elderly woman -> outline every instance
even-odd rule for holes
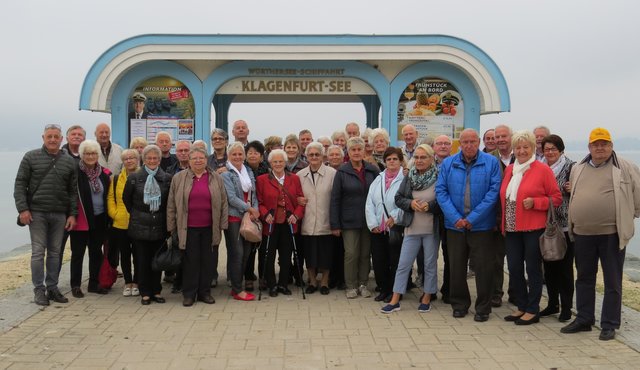
[[[438,172],[438,168],[435,162],[433,149],[425,144],[420,144],[415,150],[412,158],[413,164],[398,190],[395,197],[396,205],[405,212],[402,222],[405,226],[400,258],[395,278],[393,290],[393,296],[389,303],[380,310],[384,314],[391,313],[400,309],[400,297],[406,290],[413,263],[421,249],[424,254],[424,271],[423,292],[417,310],[422,313],[430,311],[431,295],[437,293],[437,261],[439,240],[438,235],[438,216],[440,212],[435,193],[435,188]]]
[[[227,160],[227,153],[226,151],[228,143],[228,135],[226,131],[219,128],[212,129],[211,137],[211,141],[213,152],[208,158],[207,163],[208,166],[219,174],[223,173],[227,170],[226,166]]]
[[[308,166],[307,162],[301,158],[301,148],[299,140],[296,135],[292,134],[287,136],[285,140],[284,150],[287,155],[287,162],[286,166],[287,170],[293,173],[298,173],[302,169]]]
[[[386,163],[384,159],[384,154],[390,144],[390,138],[388,132],[383,128],[378,128],[373,130],[372,130],[369,136],[369,141],[372,146],[373,150],[372,156],[375,160],[381,171],[384,170]]]
[[[530,325],[539,321],[539,306],[542,290],[542,259],[539,247],[539,238],[545,227],[550,197],[555,208],[561,204],[562,197],[552,170],[546,165],[536,160],[535,154],[536,144],[534,134],[528,131],[519,131],[512,135],[512,146],[516,161],[506,168],[500,192],[502,211],[501,228],[505,236],[506,252],[510,278],[510,285],[517,309],[504,320],[513,322],[517,325]],[[527,277],[525,280],[525,266]]]
[[[562,138],[553,134],[542,139],[542,145],[544,157],[543,163],[547,164],[552,170],[562,195],[562,203],[556,210],[556,217],[564,232],[567,245],[566,254],[562,260],[550,262],[544,260],[544,276],[548,294],[548,306],[539,313],[541,317],[548,316],[560,312],[559,321],[564,322],[571,319],[574,288],[574,273],[573,269],[574,251],[574,244],[570,239],[568,233],[568,208],[571,186],[569,179],[570,172],[575,162],[565,156],[564,151],[565,147]]]
[[[348,137],[347,136],[346,132],[342,130],[339,130],[334,132],[331,136],[331,140],[333,144],[339,146],[343,151],[346,150],[346,145]]]
[[[249,301],[255,299],[254,295],[245,291],[242,287],[243,274],[252,249],[252,243],[244,239],[240,234],[240,225],[244,214],[248,212],[250,219],[255,220],[259,219],[258,203],[255,188],[255,179],[252,171],[245,163],[245,147],[239,142],[230,144],[227,151],[229,159],[227,165],[228,171],[223,174],[223,178],[229,206],[228,227],[225,233],[225,237],[228,257],[227,262],[230,280],[232,288],[231,294],[235,300]]]
[[[370,264],[370,233],[366,223],[365,214],[365,204],[370,185],[379,174],[378,168],[363,160],[365,142],[359,137],[352,137],[347,142],[349,161],[340,166],[335,176],[331,196],[330,219],[330,226],[335,236],[342,236],[345,251],[344,264],[344,271],[347,288],[346,295],[349,299],[356,298],[359,294],[366,298],[372,296],[367,287]]]
[[[324,161],[326,164],[327,158],[326,156],[328,148],[333,144],[331,139],[329,137],[325,136],[322,136],[318,138],[317,141],[319,143],[323,146],[325,155],[323,159],[323,163]]]
[[[318,288],[317,274],[321,272],[322,276],[320,283],[320,293],[324,295],[329,294],[329,279],[333,256],[334,242],[329,223],[329,210],[332,186],[336,170],[323,164],[324,149],[321,143],[313,142],[306,147],[305,154],[309,162],[309,166],[301,170],[298,174],[306,201],[305,216],[302,221],[301,233],[303,242],[304,256],[308,272],[309,282],[306,292],[310,294],[315,292]]]
[[[173,177],[167,203],[167,228],[169,232],[178,234],[179,248],[184,251],[182,265],[182,282],[183,306],[188,307],[193,305],[196,300],[209,304],[215,303],[215,299],[211,295],[210,283],[216,262],[213,251],[218,248],[221,238],[221,230],[227,229],[227,198],[222,178],[207,165],[207,152],[201,148],[191,147],[189,155],[189,168],[178,173]]]
[[[144,149],[148,144],[147,140],[145,138],[141,137],[135,137],[131,140],[129,148],[131,149],[135,149],[138,153],[138,154],[140,161],[139,166],[142,165],[142,153]]]
[[[124,282],[123,296],[127,297],[132,296],[139,296],[139,291],[137,281],[137,258],[133,252],[133,247],[132,242],[128,235],[129,220],[130,216],[126,208],[122,199],[124,189],[129,175],[134,173],[138,170],[140,161],[138,151],[134,149],[127,149],[122,152],[121,158],[123,163],[123,168],[120,174],[114,176],[109,189],[107,197],[108,208],[108,214],[112,221],[112,226],[109,232],[110,236],[109,240],[110,252],[115,251],[119,252],[120,256],[120,263],[125,283]],[[133,275],[132,272],[132,257],[133,259]]]
[[[270,136],[265,139],[264,140],[264,145],[265,151],[264,155],[267,159],[271,151],[277,149],[282,149],[283,147],[282,142],[282,138],[278,136]]]
[[[256,184],[259,210],[263,224],[263,235],[266,239],[270,234],[269,243],[263,243],[266,253],[266,264],[264,268],[264,272],[271,297],[275,297],[280,293],[287,295],[292,295],[287,286],[291,268],[292,239],[298,227],[298,223],[304,215],[305,207],[298,202],[298,197],[304,197],[298,175],[285,171],[285,167],[287,155],[282,149],[274,149],[269,155],[269,161],[271,168],[271,173],[258,177]],[[279,278],[276,285],[274,262],[276,249],[279,257],[280,269]]]
[[[166,219],[166,209],[171,181],[171,176],[163,171],[160,167],[160,163],[162,155],[160,148],[155,145],[148,145],[143,151],[143,167],[135,173],[129,174],[123,192],[122,199],[130,215],[128,233],[129,237],[133,240],[134,252],[138,260],[137,273],[142,305],[148,305],[153,301],[164,304],[165,300],[161,295],[162,288],[160,279],[162,271],[153,271],[150,265],[155,254],[161,247],[167,236]]]
[[[368,127],[361,133],[360,137],[364,140],[365,144],[365,149],[363,159],[368,162],[372,164],[377,166],[377,162],[373,156],[373,146],[369,139],[370,135],[373,130]]]
[[[403,155],[401,148],[389,147],[384,151],[383,158],[386,164],[386,169],[378,175],[371,185],[367,198],[365,210],[367,225],[371,233],[371,253],[376,282],[380,292],[375,298],[375,301],[384,301],[388,302],[391,300],[393,284],[400,254],[400,248],[402,244],[402,227],[396,224],[402,212],[396,205],[395,196],[404,178],[402,169]]]
[[[72,295],[77,298],[83,298],[84,294],[81,289],[83,262],[86,249],[89,249],[89,273],[88,292],[100,294],[106,294],[108,290],[99,286],[98,276],[103,257],[102,246],[106,238],[106,232],[108,223],[107,214],[107,197],[110,181],[110,171],[99,164],[98,159],[100,151],[100,145],[94,140],[84,140],[79,147],[79,153],[80,157],[77,183],[78,193],[78,213],[77,222],[70,234],[71,244],[70,283],[72,290]]]
[[[346,289],[344,278],[344,245],[341,237],[333,235],[332,238],[335,246],[333,255],[332,268],[330,274],[330,279],[329,288],[337,288],[340,290]],[[336,170],[344,163],[344,158],[345,154],[340,146],[331,144],[327,148],[325,153],[326,161],[326,165]]]
[[[326,165],[327,165],[337,170],[344,162],[344,158],[345,154],[342,148],[338,145],[332,144],[327,148],[325,153],[327,160]]]

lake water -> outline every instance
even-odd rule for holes
[[[15,178],[20,161],[25,153],[21,152],[0,152],[0,163],[3,163],[0,172],[0,186],[1,194],[5,194],[0,199],[0,231],[3,240],[0,244],[0,256],[5,255],[17,248],[22,247],[20,250],[24,250],[24,246],[29,243],[29,238],[28,227],[17,227],[16,222],[17,212],[13,197],[13,193]],[[633,254],[635,256],[640,256],[640,220],[636,218],[636,237],[632,239],[628,247],[628,253]],[[619,156],[640,165],[640,151],[625,151],[617,153]],[[566,151],[567,156],[578,162],[584,158],[586,151],[582,152]]]

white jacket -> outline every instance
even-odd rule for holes
[[[370,186],[366,201],[365,212],[367,227],[371,230],[380,226],[383,215],[387,218],[383,204],[383,200],[389,215],[397,222],[401,210],[395,205],[395,196],[404,178],[402,168],[394,179],[388,189],[384,190],[386,170],[382,172],[378,175]]]

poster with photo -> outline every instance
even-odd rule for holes
[[[421,139],[430,136],[448,135],[457,141],[461,132],[464,128],[464,109],[462,97],[456,88],[450,82],[441,79],[427,78],[421,78],[410,83],[399,97],[397,113],[398,121],[398,140],[402,140],[401,130],[407,123],[415,126]]]

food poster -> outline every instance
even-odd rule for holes
[[[144,137],[150,142],[154,142],[156,132],[163,130],[171,133],[174,144],[178,140],[186,140],[193,141],[195,132],[194,121],[195,104],[192,95],[187,87],[179,81],[169,77],[156,77],[147,80],[135,88],[129,100],[129,127],[130,139],[139,136]]]
[[[450,82],[441,79],[427,78],[421,78],[410,83],[399,97],[397,114],[398,120],[398,140],[402,141],[402,128],[407,124],[415,125],[419,137],[418,142],[429,136],[435,137],[441,135],[448,135],[454,139],[454,146],[451,152],[456,152],[459,145],[458,141],[460,133],[464,128],[464,110],[462,97],[455,87]]]

